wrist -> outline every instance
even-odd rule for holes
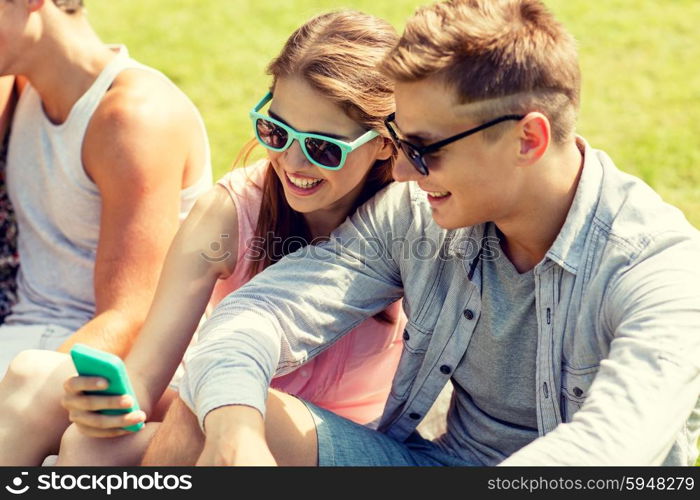
[[[214,440],[229,441],[253,435],[264,438],[264,420],[262,414],[256,409],[249,406],[239,405],[229,405],[217,408],[211,411],[205,416],[204,423],[204,432],[208,440]]]

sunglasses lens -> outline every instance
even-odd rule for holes
[[[307,138],[305,141],[305,148],[310,157],[315,161],[324,166],[331,167],[339,167],[342,157],[342,152],[339,146],[330,142],[321,139],[313,138]]]
[[[401,140],[400,145],[401,149],[405,155],[413,165],[421,174],[425,175],[427,169],[425,167],[420,152],[411,145],[402,141]]]
[[[257,135],[264,145],[272,149],[282,149],[286,144],[288,140],[288,136],[287,131],[275,124],[267,120],[260,118],[256,119],[256,127]]]

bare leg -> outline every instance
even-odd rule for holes
[[[317,437],[315,423],[311,414],[304,403],[295,397],[279,391],[269,390],[268,394],[265,425],[266,441],[279,466],[314,466],[318,465],[317,448]]]
[[[0,465],[29,466],[40,465],[46,456],[57,452],[62,434],[69,425],[67,413],[61,405],[64,381],[76,373],[68,355],[49,351],[29,350],[21,353],[11,362],[6,375],[0,383]]]
[[[57,466],[134,466],[139,464],[150,441],[161,424],[148,422],[140,431],[124,436],[113,438],[94,438],[86,436],[79,431],[75,425],[70,425],[63,435]]]
[[[174,466],[189,466],[194,465],[203,448],[204,442],[204,436],[199,427],[196,417],[178,396],[173,402],[157,432],[153,438],[143,458],[142,465],[151,466],[161,465]]]
[[[270,450],[280,466],[317,466],[317,440],[313,418],[303,403],[293,396],[270,389],[267,402],[266,421],[266,437]],[[146,452],[142,465],[155,466],[190,466],[195,464],[204,446],[204,436],[199,427],[197,419],[181,399],[177,398],[172,405],[164,421]]]
[[[140,464],[146,449],[157,430],[168,408],[176,394],[174,390],[167,390],[157,405],[148,423],[138,432],[114,438],[92,438],[81,433],[75,425],[71,425],[62,436],[59,456],[56,466],[134,466]]]

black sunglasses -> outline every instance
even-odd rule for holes
[[[395,119],[395,113],[391,113],[385,120],[385,124],[397,148],[401,149],[414,167],[421,175],[428,175],[428,167],[426,162],[424,156],[435,152],[451,143],[488,128],[505,121],[514,120],[518,121],[523,119],[526,115],[505,115],[487,122],[483,124],[440,141],[426,146],[419,146],[411,143],[399,138],[397,133],[394,129],[391,124]]]

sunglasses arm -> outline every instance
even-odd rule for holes
[[[364,134],[351,143],[348,143],[352,150],[353,150],[363,145],[373,139],[379,136],[378,132],[374,130],[369,130]]]

